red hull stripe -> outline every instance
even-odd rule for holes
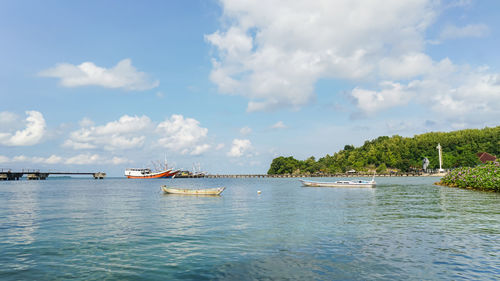
[[[177,171],[173,171],[169,172],[169,175],[168,173],[167,177],[171,177],[177,174],[180,170],[175,170]]]

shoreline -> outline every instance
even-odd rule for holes
[[[321,178],[325,178],[329,177],[334,178],[342,177],[346,178],[357,177],[373,177],[373,174],[333,174],[323,175],[301,174],[282,174],[278,175],[258,174],[208,174],[203,177],[198,176],[196,177],[175,177],[178,178],[311,178],[316,177]],[[393,174],[375,174],[375,177],[442,177],[446,175],[446,173],[436,173],[432,174],[424,173],[395,173]]]
[[[481,188],[469,187],[460,187],[456,185],[450,185],[440,182],[435,182],[434,185],[439,186],[453,188],[467,190],[479,191],[495,193],[497,192],[494,190]]]

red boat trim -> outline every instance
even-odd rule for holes
[[[164,172],[150,175],[140,176],[135,176],[127,175],[127,178],[138,179],[155,178],[162,178],[169,177],[169,173],[170,174],[173,172],[169,170]]]

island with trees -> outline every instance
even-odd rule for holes
[[[381,136],[375,139],[366,141],[362,146],[345,145],[343,149],[331,155],[327,155],[317,160],[313,157],[303,160],[298,160],[291,156],[287,157],[281,156],[273,159],[268,171],[269,175],[290,174],[313,175],[324,174],[334,174],[345,173],[349,171],[386,173],[390,171],[395,172],[407,172],[421,169],[424,157],[429,160],[429,169],[439,169],[439,162],[436,147],[439,143],[442,147],[443,169],[452,169],[460,167],[474,167],[481,164],[476,153],[485,152],[494,155],[500,155],[500,126],[480,129],[468,129],[449,132],[434,132],[417,135],[411,137],[391,136]]]

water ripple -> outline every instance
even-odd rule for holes
[[[164,196],[158,187],[168,181],[136,181],[121,179],[108,179],[101,181],[78,179],[6,182],[0,182],[0,280],[22,280],[69,279],[92,280],[108,279],[131,280],[139,279],[158,280],[390,280],[398,279],[495,280],[500,274],[500,195],[434,186],[434,178],[380,178],[377,189],[303,188],[295,179],[176,179],[167,183],[185,187],[227,186],[221,197]]]

